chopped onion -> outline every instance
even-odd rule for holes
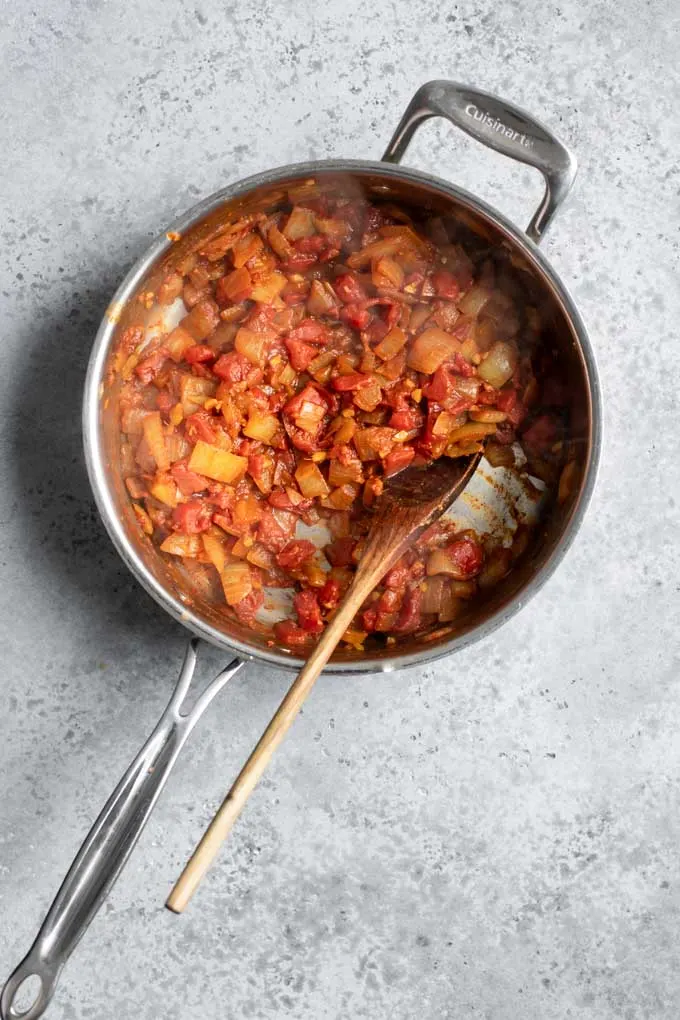
[[[315,232],[314,221],[314,215],[312,211],[304,207],[296,206],[292,211],[283,230],[283,235],[287,240],[292,241],[310,236]]]
[[[341,510],[345,510],[352,506],[359,493],[359,486],[351,483],[347,483],[333,490],[327,497],[322,500],[322,506],[330,509]]]
[[[252,290],[252,279],[248,269],[244,266],[236,270],[224,277],[220,283],[217,291],[219,300],[222,301],[221,294],[229,301],[238,303],[250,297]]]
[[[411,311],[408,327],[410,333],[417,333],[432,315],[432,306],[425,304],[417,304]]]
[[[269,444],[279,430],[279,423],[278,419],[275,415],[266,413],[252,413],[246,425],[243,430],[243,434],[250,438]]]
[[[310,287],[309,295],[307,301],[307,309],[310,314],[318,316],[325,315],[336,315],[338,309],[337,298],[333,289],[329,283],[317,280],[313,280]]]
[[[254,286],[251,292],[250,297],[255,301],[267,304],[272,303],[280,294],[288,282],[287,277],[282,273],[275,270]]]
[[[143,432],[148,448],[149,452],[153,458],[159,471],[165,472],[169,469],[170,465],[160,413],[156,411],[146,415],[143,422]]]
[[[438,615],[438,622],[443,623],[450,622],[456,619],[464,609],[464,603],[454,595],[453,591],[450,588],[445,594],[441,609]]]
[[[391,288],[399,291],[404,281],[404,271],[400,265],[392,258],[385,256],[373,260],[371,273],[373,285],[377,288]]]
[[[236,334],[234,344],[237,351],[245,356],[253,364],[259,367],[263,366],[266,362],[268,349],[271,339],[269,335],[264,333],[257,333],[242,326]]]
[[[361,461],[358,459],[345,464],[341,463],[337,457],[330,461],[329,470],[329,483],[333,488],[338,487],[348,483],[360,483],[364,481],[364,478]]]
[[[329,494],[330,490],[322,473],[314,462],[304,460],[299,465],[295,473],[295,477],[302,493],[305,498],[314,498],[318,496],[325,496]]]
[[[458,443],[462,442],[471,443],[481,442],[486,436],[496,432],[496,427],[494,423],[469,422],[452,431],[448,436],[450,443]]]
[[[352,269],[360,269],[367,265],[374,259],[378,259],[391,256],[402,250],[405,246],[403,239],[398,237],[378,240],[365,246],[358,251],[350,255],[347,260],[347,265]]]
[[[229,484],[235,483],[244,475],[248,465],[248,458],[238,456],[198,439],[189,461],[189,469],[217,481]]]
[[[424,583],[424,588],[421,605],[421,609],[424,614],[438,614],[441,610],[447,588],[447,578],[442,575],[437,575],[427,579]]]
[[[231,606],[236,604],[248,595],[253,589],[250,568],[247,563],[233,562],[226,565],[221,572],[221,580],[226,602]]]
[[[407,363],[409,367],[426,374],[432,374],[450,357],[460,350],[460,344],[452,335],[437,327],[432,327],[427,329],[416,338],[407,356]]]
[[[375,410],[382,398],[382,391],[380,386],[376,380],[373,378],[369,384],[358,389],[354,394],[353,399],[353,403],[362,410],[369,412]]]
[[[236,269],[241,268],[263,248],[263,242],[260,236],[253,232],[251,232],[238,239],[233,247],[232,254],[233,263]]]
[[[286,260],[293,255],[294,249],[288,240],[275,224],[272,224],[267,232],[267,239],[270,246],[279,258]]]
[[[212,534],[206,533],[200,535],[205,553],[212,564],[221,573],[226,563],[227,553],[224,542],[219,538]]]
[[[196,343],[192,334],[180,325],[170,332],[165,340],[164,345],[170,357],[177,363],[181,361],[186,351]]]
[[[272,571],[276,566],[276,562],[274,553],[259,542],[255,542],[247,551],[246,558],[249,562],[263,570]]]
[[[132,508],[144,534],[150,536],[153,534],[154,528],[153,524],[147,512],[139,504],[133,503]]]
[[[216,380],[206,379],[188,374],[182,374],[180,381],[180,399],[184,416],[187,417],[203,407],[205,401],[215,396],[217,385]]]
[[[323,419],[325,414],[325,409],[322,405],[310,400],[303,400],[300,409],[294,416],[294,420],[297,427],[312,435],[316,434]]]
[[[483,380],[496,388],[501,388],[514,374],[518,361],[518,353],[516,345],[509,341],[497,341],[491,348],[487,356],[478,367],[478,374]]]
[[[177,506],[177,487],[173,479],[166,476],[162,476],[151,485],[149,491],[152,496],[164,504],[173,508]]]
[[[475,411],[471,410],[468,414],[472,421],[483,423],[499,423],[505,421],[507,416],[504,412],[491,408],[486,407]]]
[[[492,291],[484,285],[479,284],[472,287],[459,302],[459,307],[463,314],[473,317],[476,317],[492,296]]]
[[[403,330],[398,327],[393,327],[380,342],[375,348],[375,352],[382,360],[386,361],[392,358],[400,352],[405,345],[407,340],[406,335]]]
[[[194,558],[200,554],[202,547],[201,539],[199,535],[193,535],[177,534],[173,533],[166,538],[160,546],[160,550],[171,555]]]
[[[484,455],[486,459],[492,467],[515,467],[515,453],[512,445],[499,443],[491,441],[487,443],[484,451]]]

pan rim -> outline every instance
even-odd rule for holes
[[[563,528],[559,541],[523,588],[484,621],[432,648],[424,643],[421,650],[384,657],[331,662],[324,672],[335,674],[362,674],[387,672],[433,662],[486,638],[507,622],[534,597],[552,575],[571,546],[580,527],[594,491],[602,447],[602,404],[598,368],[585,325],[566,286],[537,246],[503,214],[469,192],[438,177],[414,169],[378,161],[348,159],[295,163],[267,170],[226,186],[194,205],[163,232],[133,264],[108,304],[117,308],[125,305],[148,270],[174,243],[167,234],[181,234],[229,200],[241,197],[257,188],[293,178],[328,173],[371,173],[406,181],[439,192],[483,218],[515,244],[550,289],[572,331],[583,365],[587,388],[590,433],[587,457],[580,493]],[[266,650],[229,638],[194,614],[151,574],[128,540],[117,512],[107,477],[99,425],[99,413],[104,371],[116,323],[114,316],[104,314],[95,338],[88,362],[83,399],[82,424],[86,469],[99,514],[118,554],[142,586],[169,615],[199,637],[243,659],[259,661],[289,671],[298,671],[306,660],[274,650]]]

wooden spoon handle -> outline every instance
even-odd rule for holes
[[[167,899],[166,906],[176,913],[182,913],[214,859],[251,793],[266,769],[275,751],[282,742],[317,679],[364,600],[403,552],[405,542],[413,531],[414,515],[407,512],[398,515],[390,521],[389,534],[378,528],[374,533],[378,541],[369,539],[353,582],[307,662],[293,683],[210,824]]]

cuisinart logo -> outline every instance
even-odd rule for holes
[[[500,120],[479,109],[476,105],[470,103],[465,106],[465,114],[475,120],[484,124],[493,130],[517,142],[521,145],[527,148],[532,148],[534,143],[533,139],[509,127]]]

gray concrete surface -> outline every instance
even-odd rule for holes
[[[284,674],[257,668],[235,682],[196,731],[127,870],[72,959],[49,1015],[55,1020],[158,1020],[175,1017],[412,1020],[562,1020],[675,1020],[679,1011],[680,872],[678,655],[678,335],[679,117],[678,12],[673,0],[437,3],[356,2],[145,3],[8,0],[2,17],[1,162],[2,613],[3,677],[0,693],[0,976],[22,956],[86,830],[163,705],[180,662],[185,635],[139,589],[115,556],[93,510],[80,451],[79,400],[89,346],[108,297],[132,260],[175,215],[225,183],[275,164],[323,156],[378,156],[412,91],[430,77],[451,77],[496,91],[530,109],[565,136],[580,158],[578,186],[544,247],[581,307],[597,350],[606,400],[606,444],[599,488],[579,541],[546,589],[506,629],[448,662],[398,675],[322,682],[189,912],[179,919],[162,908],[174,876],[286,686]],[[538,178],[433,122],[422,131],[408,162],[472,188],[523,224],[541,192]],[[208,651],[206,673],[220,661]]]

